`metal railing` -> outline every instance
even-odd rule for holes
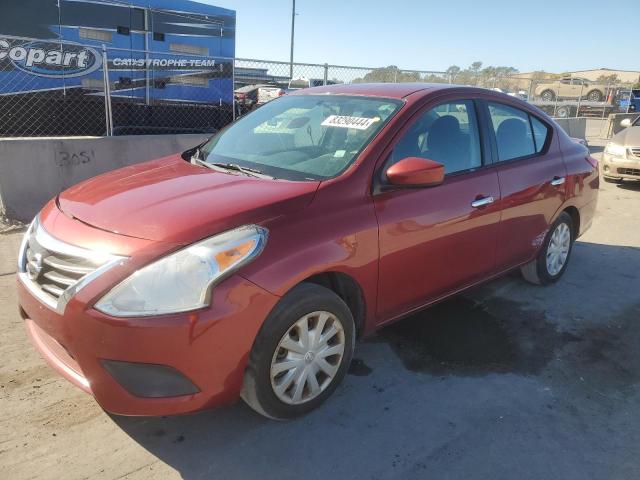
[[[498,90],[531,102],[552,116],[560,118],[587,116],[605,119],[609,114],[625,111],[625,96],[630,90],[630,84],[606,84],[554,78],[550,75],[527,76],[522,74],[491,75],[484,71],[447,72],[403,69],[393,66],[379,68],[307,63],[294,63],[291,77],[289,62],[206,56],[192,53],[187,45],[172,45],[169,52],[108,47],[98,42],[83,44],[57,40],[44,42],[29,38],[0,36],[0,82],[0,137],[34,136],[107,135],[172,133],[207,133],[216,131],[247,111],[289,90],[291,80],[298,87],[341,83],[378,82],[415,82],[454,83]],[[47,51],[60,50],[60,65],[44,54],[47,49],[36,47],[47,43],[52,44]]]

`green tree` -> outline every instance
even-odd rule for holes
[[[620,79],[617,74],[612,74],[608,75],[600,75],[595,82],[606,85],[610,85],[622,83]]]
[[[445,73],[449,76],[448,77],[452,83],[455,83],[458,75],[459,75],[461,71],[460,67],[456,65],[451,65],[453,66],[448,67]]]
[[[479,73],[479,72],[482,67],[483,63],[480,61],[476,61],[472,63],[469,69],[470,69],[472,73],[476,74]]]
[[[408,82],[417,82],[421,80],[419,72],[400,70],[396,65],[390,65],[392,66],[378,68],[374,69],[366,74],[361,78],[357,78],[353,80],[353,83],[374,82],[391,83]]]

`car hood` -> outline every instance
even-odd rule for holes
[[[611,141],[617,144],[627,147],[636,147],[640,146],[640,126],[634,126],[626,128],[614,136]]]
[[[182,244],[190,243],[225,230],[249,223],[260,223],[304,208],[312,199],[320,182],[296,182],[255,178],[241,174],[221,172],[190,164],[177,155],[116,170],[85,181],[65,191],[58,196],[57,203],[62,212],[93,227],[120,234],[144,239]]]

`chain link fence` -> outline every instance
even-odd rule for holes
[[[213,57],[202,55],[191,45],[172,44],[170,52],[163,52],[90,46],[65,41],[45,42],[19,37],[2,37],[0,43],[5,54],[0,60],[0,137],[35,136],[110,135],[175,133],[213,133],[241,115],[293,89],[324,85],[369,82],[412,82],[453,83],[497,90],[530,102],[554,117],[563,118],[587,116],[605,122],[609,115],[632,109],[630,84],[614,84],[548,74],[529,76],[525,74],[493,75],[485,70],[453,72],[406,70],[393,66],[378,68],[269,61],[254,59]]]

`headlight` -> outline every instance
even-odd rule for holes
[[[623,146],[612,142],[608,142],[606,146],[604,151],[606,152],[604,153],[611,155],[611,156],[620,157],[624,158],[626,154],[626,148]]]
[[[265,246],[268,231],[260,226],[250,225],[225,232],[189,246],[140,269],[116,286],[96,303],[94,308],[106,314],[118,317],[145,316],[183,312],[198,309],[209,305],[212,285],[224,278],[259,255]]]

